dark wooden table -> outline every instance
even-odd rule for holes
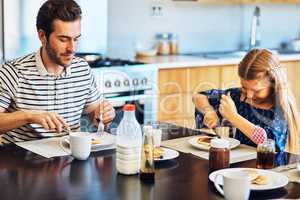
[[[140,181],[138,175],[128,176],[121,175],[116,172],[115,161],[115,150],[93,153],[87,161],[79,161],[75,160],[70,156],[47,159],[18,147],[13,145],[9,147],[4,147],[0,149],[0,199],[37,199],[41,200],[50,199],[95,199],[99,200],[110,199],[126,199],[130,200],[141,199],[145,200],[152,199],[157,199],[161,200],[168,199],[222,199],[213,186],[208,180],[208,161],[189,154],[180,153],[180,156],[176,159],[156,164],[155,184],[148,184]],[[251,199],[290,198],[300,198],[300,184],[296,183],[289,183],[285,188],[274,190],[259,192],[251,192]],[[163,131],[163,139],[168,139],[199,134],[199,132],[165,124],[159,124]],[[255,160],[252,160],[232,165],[231,167],[255,167]],[[293,162],[295,155],[286,154],[286,162]]]

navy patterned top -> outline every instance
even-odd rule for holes
[[[241,94],[241,88],[233,88],[225,90],[211,90],[200,93],[207,96],[210,104],[217,112],[220,120],[221,116],[218,111],[221,95],[226,93],[230,90],[230,95],[234,102],[238,113],[243,117],[252,123],[264,129],[267,133],[267,137],[274,140],[276,145],[276,151],[284,151],[286,143],[287,143],[288,129],[287,123],[283,116],[281,110],[275,107],[269,110],[257,108],[245,102],[240,100]],[[257,145],[254,143],[238,129],[236,131],[235,138],[239,140],[243,144],[251,145],[252,147]],[[195,113],[196,124],[197,128],[204,128],[203,119],[203,114],[196,110]]]

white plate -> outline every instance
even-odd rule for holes
[[[91,147],[91,151],[98,151],[105,148],[110,146],[114,144],[115,143],[115,139],[113,135],[106,133],[100,135],[96,133],[91,133],[92,138],[101,140],[99,144],[92,144]],[[69,137],[68,135],[61,138],[61,143],[63,147],[69,147]]]
[[[284,175],[273,171],[260,169],[250,168],[227,168],[229,169],[225,169],[219,170],[214,172],[209,175],[209,179],[213,182],[214,182],[215,176],[218,174],[223,174],[228,172],[232,172],[244,170],[253,170],[257,171],[258,174],[261,175],[267,176],[268,182],[268,184],[264,185],[251,184],[250,187],[251,190],[266,190],[275,189],[283,187],[288,184],[288,177]],[[217,181],[218,184],[223,185],[223,183],[222,176],[219,176],[216,181]]]
[[[205,133],[211,135],[216,135],[216,134],[212,129],[206,128],[203,128],[199,129],[194,129],[203,133]]]
[[[69,133],[63,132],[61,133],[42,133],[40,134],[44,137],[57,137],[66,135]]]
[[[196,136],[198,137],[194,137],[188,140],[188,141],[192,146],[202,150],[209,150],[210,147],[206,145],[200,144],[197,142],[198,138],[203,137],[210,137],[208,136]],[[232,138],[226,138],[226,140],[229,140],[230,144],[230,149],[232,149],[238,147],[240,145],[240,141],[236,139]]]
[[[155,158],[154,161],[163,161],[173,159],[179,156],[179,152],[175,150],[167,148],[162,147],[160,148],[164,149],[164,152],[162,156],[164,157],[160,158]]]

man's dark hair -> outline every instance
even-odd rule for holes
[[[44,30],[46,37],[49,38],[49,36],[53,30],[53,21],[57,19],[61,20],[65,22],[69,22],[74,21],[81,18],[81,9],[79,5],[73,0],[47,0],[41,7],[39,10],[37,17],[36,26],[37,30],[41,30],[40,29]]]

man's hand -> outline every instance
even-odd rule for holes
[[[29,118],[28,122],[31,123],[40,124],[44,129],[49,130],[55,130],[59,133],[62,132],[64,126],[65,129],[69,129],[69,125],[68,124],[63,117],[58,114],[53,112],[37,111],[30,111],[29,114]]]
[[[115,111],[112,105],[106,100],[105,100],[101,102],[94,111],[93,114],[93,122],[94,124],[98,124],[97,119],[101,119],[102,118],[103,123],[106,125],[108,124],[114,119],[115,115]],[[102,117],[100,117],[101,115]]]
[[[220,102],[219,111],[222,116],[226,119],[231,122],[233,118],[237,115],[237,112],[236,107],[230,95],[231,94],[226,94],[228,95],[222,95]]]
[[[219,119],[218,116],[214,110],[209,110],[211,111],[208,111],[205,113],[203,121],[204,125],[208,127],[208,128],[212,128],[216,127],[219,123]]]

